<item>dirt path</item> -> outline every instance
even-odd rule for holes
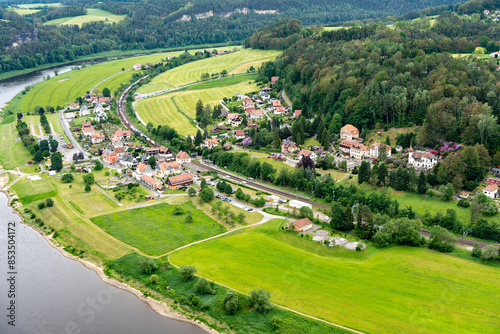
[[[124,204],[120,203],[115,199],[108,194],[98,185],[96,185],[97,189],[106,196],[114,202],[120,207],[124,206],[122,205]]]
[[[43,136],[44,134],[43,130],[40,123],[39,125],[38,123],[38,125],[40,136]]]
[[[32,136],[36,137],[37,135],[37,134],[35,130],[35,128],[33,124],[32,119],[30,119],[30,123],[31,131]]]

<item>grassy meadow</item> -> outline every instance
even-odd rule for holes
[[[22,16],[33,14],[34,14],[41,11],[42,10],[34,9],[10,9],[10,11],[12,11]]]
[[[240,77],[231,77],[215,81],[222,84],[220,87],[216,87],[203,89],[195,89],[198,85],[193,86],[191,90],[186,90],[174,92],[138,101],[135,105],[137,111],[140,116],[146,123],[150,122],[155,125],[168,125],[174,128],[182,135],[192,135],[196,134],[197,129],[192,125],[188,117],[194,119],[196,116],[195,112],[196,102],[200,99],[206,104],[213,106],[219,102],[222,98],[234,96],[237,93],[246,93],[258,90],[257,85],[245,76]],[[214,83],[207,82],[200,84],[209,87]],[[231,85],[225,85],[226,80]],[[240,81],[234,85],[231,83]]]
[[[274,220],[261,226],[233,235],[216,239],[181,250],[170,255],[170,260],[177,265],[195,265],[199,275],[244,292],[259,287],[269,290],[273,302],[301,312],[366,332],[391,333],[493,333],[500,327],[500,319],[497,315],[500,304],[498,297],[500,274],[498,269],[424,249],[404,247],[394,247],[378,251],[373,246],[362,252],[332,249],[278,230],[282,220]],[[289,238],[295,238],[296,242],[290,242]]]
[[[0,162],[4,169],[8,170],[16,167],[17,166],[24,165],[27,161],[32,159],[32,156],[28,150],[26,149],[21,141],[15,141],[16,138],[19,138],[17,129],[15,127],[16,123],[12,122],[5,124],[0,124],[0,142],[2,143],[0,146]]]
[[[176,87],[195,82],[200,81],[202,73],[219,73],[224,70],[231,74],[245,73],[252,65],[257,69],[259,64],[265,61],[273,60],[282,53],[281,52],[272,50],[261,50],[245,49],[240,51],[225,55],[209,58],[186,64],[165,72],[152,79],[151,83],[143,86],[138,89],[138,93],[148,93]]]
[[[67,17],[51,20],[44,23],[46,25],[77,25],[81,27],[84,23],[95,22],[117,23],[125,19],[126,15],[116,15],[111,13],[104,10],[93,8],[87,8],[87,14],[79,16],[71,17]]]
[[[124,211],[102,216],[92,218],[91,221],[113,236],[149,255],[160,255],[184,245],[195,241],[204,239],[209,237],[227,231],[224,227],[206,215],[190,202],[177,206],[182,208],[185,214],[175,215],[174,210],[175,206],[164,203],[153,206]],[[188,211],[190,211],[193,219],[192,223],[185,223],[184,221]]]
[[[32,3],[30,4],[17,4],[16,6],[20,8],[27,9],[29,9],[41,7],[61,7],[65,6],[60,3]]]

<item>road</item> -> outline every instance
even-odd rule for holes
[[[62,110],[59,114],[59,119],[62,125],[66,135],[69,139],[71,142],[74,148],[79,152],[83,153],[85,159],[88,159],[89,157],[88,153],[83,149],[73,136],[73,135],[68,126],[68,122],[64,119],[63,115],[63,111]]]
[[[98,86],[104,82],[117,75],[121,73],[123,73],[127,71],[129,71],[132,69],[126,69],[128,70],[118,72],[106,78],[95,85],[90,89],[90,94],[94,93],[93,92],[97,87]]]
[[[498,244],[483,242],[469,239],[465,239],[458,237],[457,238],[457,246],[462,245],[462,243],[466,246],[473,247],[471,246],[477,245],[482,248],[489,245],[493,245],[496,247],[500,248],[500,245]],[[421,234],[425,237],[430,237],[431,233],[430,231],[426,230],[421,230]]]

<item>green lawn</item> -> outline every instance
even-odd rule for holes
[[[6,170],[12,169],[17,166],[23,165],[29,160],[33,158],[29,151],[26,149],[21,141],[15,141],[16,138],[19,138],[17,131],[15,127],[16,122],[9,123],[0,125],[0,143],[2,143],[0,146],[0,161],[3,166]]]
[[[33,14],[41,11],[42,10],[34,9],[12,9],[10,10],[22,16]]]
[[[188,224],[184,222],[185,218],[187,214],[175,215],[173,213],[175,206],[164,203],[147,207],[113,213],[108,215],[95,217],[90,220],[110,234],[130,245],[139,249],[145,253],[151,255],[159,255],[189,243],[209,237],[227,231],[224,227],[205,215],[202,210],[198,210],[191,202],[176,206],[186,211],[190,210],[193,218],[193,222]]]
[[[50,197],[53,197],[57,195],[57,191],[48,178],[43,179],[34,181],[30,181],[26,179],[19,181],[13,185],[13,189],[18,195],[21,203],[26,204],[43,199]]]
[[[183,65],[163,73],[152,79],[151,83],[143,86],[138,89],[138,93],[146,93],[153,92],[183,85],[195,82],[200,81],[202,73],[219,73],[224,70],[231,74],[246,73],[247,69],[251,66],[258,68],[258,64],[267,61],[273,60],[282,53],[280,51],[262,50],[244,49],[244,50],[216,57],[212,57]],[[216,50],[229,49],[233,48],[219,48]]]
[[[83,23],[96,22],[117,23],[125,19],[126,15],[115,15],[111,13],[104,10],[93,8],[87,8],[87,14],[79,16],[71,17],[67,17],[51,20],[44,23],[46,25],[77,25],[81,27]]]
[[[312,138],[307,138],[304,143],[304,147],[316,146],[320,146],[321,148],[321,144],[315,139],[311,137]]]
[[[372,246],[362,252],[351,252],[349,258],[344,250],[337,255],[336,250],[304,240],[290,241],[288,232],[277,232],[282,220],[275,220],[266,224],[235,235],[219,238],[187,248],[171,254],[170,259],[176,265],[195,265],[199,275],[244,292],[259,287],[270,290],[272,301],[301,312],[366,332],[383,333],[496,333],[500,325],[498,312],[500,308],[499,289],[500,273],[498,269],[424,249],[405,247],[395,247],[377,251]]]
[[[195,118],[195,105],[200,98],[204,104],[216,105],[222,98],[234,96],[237,93],[249,93],[258,89],[257,85],[252,81],[245,80],[235,84],[219,87],[179,91],[166,94],[151,98],[140,100],[135,105],[138,113],[145,123],[151,122],[155,125],[168,125],[174,128],[182,135],[192,135],[196,134],[196,129],[190,122],[188,117]],[[199,85],[209,84],[208,82]],[[227,80],[234,78],[222,79]]]
[[[20,168],[22,172],[30,174],[36,173],[40,171],[40,165],[38,164],[32,164],[34,165],[30,165],[24,166]]]

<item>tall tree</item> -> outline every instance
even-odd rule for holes
[[[426,193],[428,188],[426,175],[425,175],[424,171],[421,171],[418,178],[417,187],[417,191],[419,194],[423,194]]]

